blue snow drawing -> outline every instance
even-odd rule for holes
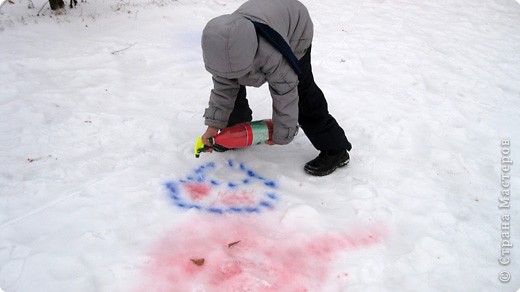
[[[274,208],[279,196],[276,191],[278,184],[273,180],[260,175],[255,171],[247,167],[244,163],[228,160],[225,164],[219,165],[214,162],[205,163],[196,168],[183,179],[168,181],[164,185],[169,196],[177,207],[184,209],[195,209],[213,214],[238,213],[259,213],[266,209],[269,210]]]

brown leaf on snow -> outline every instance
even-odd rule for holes
[[[42,159],[42,157],[37,157],[39,158],[27,158],[27,162],[29,163],[33,163],[34,162]]]
[[[230,248],[239,243],[241,242],[239,241],[235,241],[237,242],[233,242],[228,244],[228,248]]]
[[[194,264],[198,266],[202,266],[204,264],[205,260],[204,258],[200,258],[198,259],[191,259],[191,260]]]

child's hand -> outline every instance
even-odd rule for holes
[[[208,146],[212,146],[210,142],[209,143],[209,138],[211,138],[217,135],[219,131],[219,129],[214,127],[208,126],[208,127],[205,133],[201,136],[203,141],[204,145]]]

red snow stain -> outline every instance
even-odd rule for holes
[[[160,241],[151,253],[151,260],[145,271],[146,279],[142,286],[151,291],[321,291],[327,284],[349,276],[345,271],[330,275],[335,264],[342,254],[358,249],[371,247],[381,242],[386,233],[383,228],[366,228],[361,231],[339,232],[328,232],[321,234],[292,231],[281,226],[280,222],[263,222],[261,217],[215,217],[207,216],[194,220],[176,228]],[[196,265],[192,259],[205,259],[202,265]]]
[[[186,190],[189,196],[192,200],[200,200],[210,195],[211,191],[211,186],[207,184],[202,184],[193,183],[189,184],[185,184],[184,187]]]
[[[251,206],[254,205],[257,199],[255,190],[228,190],[224,191],[219,191],[218,196],[220,204],[221,203],[228,206],[234,206],[247,205]]]

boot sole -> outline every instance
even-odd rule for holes
[[[314,170],[306,168],[304,168],[304,171],[309,174],[315,176],[325,176],[330,174],[336,170],[338,168],[344,167],[345,166],[349,164],[350,159],[347,159],[347,160],[341,163],[335,167],[325,172],[317,172]]]

